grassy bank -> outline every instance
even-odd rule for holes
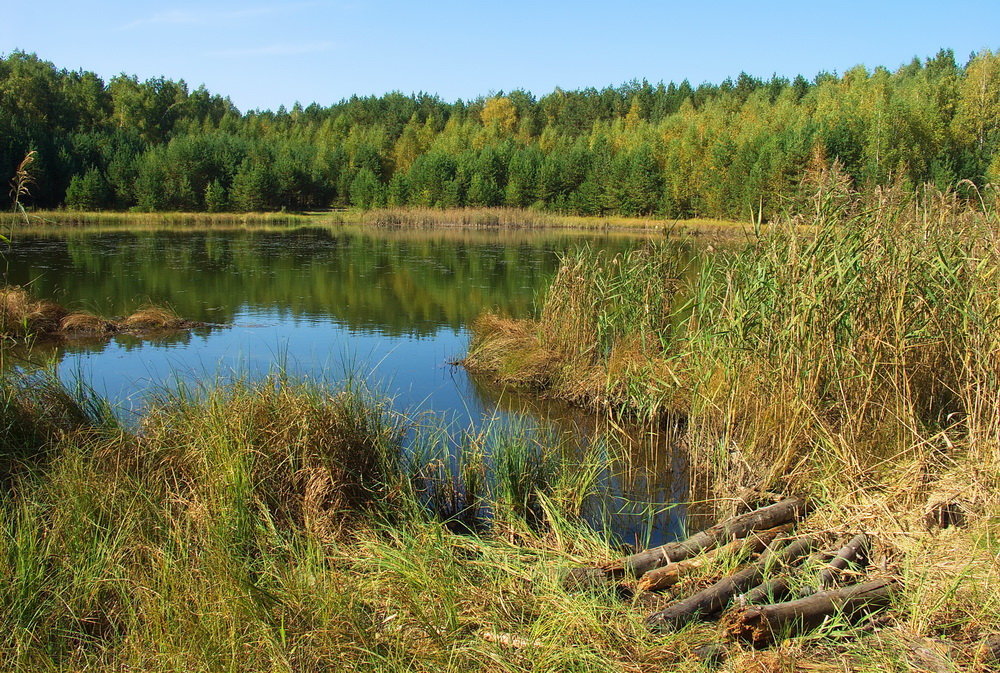
[[[4,381],[0,389],[3,497],[0,501],[0,654],[7,670],[454,671],[608,671],[703,670],[694,648],[717,639],[714,625],[696,625],[677,634],[653,638],[642,623],[652,604],[622,600],[611,587],[588,594],[567,593],[560,580],[567,567],[614,558],[618,551],[580,521],[582,503],[600,490],[598,475],[617,458],[604,451],[569,456],[530,433],[506,432],[444,443],[439,430],[415,428],[370,394],[350,387],[331,390],[275,379],[163,394],[132,430],[120,426],[105,404],[85,390],[69,391],[47,379]],[[914,541],[927,554],[950,550],[949,560],[911,553],[894,557],[892,569],[906,577],[914,594],[893,613],[893,631],[844,630],[842,623],[764,653],[733,648],[728,670],[895,670],[905,665],[906,633],[945,635],[958,646],[956,660],[971,663],[976,636],[995,619],[996,597],[983,582],[996,581],[988,536],[967,550],[964,533]],[[401,451],[407,432],[419,434],[412,451]],[[728,571],[724,564],[705,568],[708,577]]]
[[[730,221],[706,219],[667,220],[647,217],[593,216],[564,215],[529,209],[501,208],[464,208],[444,209],[422,208],[388,208],[371,210],[346,210],[300,213],[173,213],[91,212],[62,210],[30,212],[27,218],[19,213],[0,214],[0,227],[37,228],[56,226],[104,225],[189,227],[194,226],[263,226],[353,224],[400,228],[455,227],[472,229],[493,228],[559,228],[585,230],[636,230],[684,234],[700,234],[725,236],[742,235],[748,225]]]
[[[415,430],[379,400],[357,389],[327,390],[277,379],[163,394],[132,431],[120,426],[104,404],[85,391],[72,392],[49,380],[5,381],[0,391],[3,497],[0,501],[0,653],[6,670],[467,670],[503,668],[504,649],[482,639],[480,630],[530,632],[553,643],[549,663],[599,671],[623,657],[620,640],[639,624],[624,607],[596,597],[578,605],[561,591],[553,569],[607,545],[578,522],[582,499],[592,488],[603,458],[576,456],[572,464],[530,434],[468,437],[454,446],[437,431],[422,431],[412,451],[401,451],[404,434]],[[565,641],[599,634],[594,650],[576,651]],[[608,633],[600,621],[609,609],[624,616],[620,627]],[[527,662],[518,655],[509,665],[522,669]],[[657,659],[656,645],[639,657]]]
[[[497,315],[484,315],[475,326],[467,366],[501,380],[587,405],[609,406],[652,417],[670,411],[687,417],[686,445],[721,495],[748,487],[806,494],[824,503],[811,522],[821,528],[870,531],[883,540],[884,552],[906,579],[907,593],[901,612],[918,633],[969,643],[1000,626],[1000,606],[990,587],[1000,582],[1000,380],[997,376],[1000,337],[1000,222],[992,210],[970,210],[945,194],[931,203],[889,199],[877,208],[854,208],[851,204],[822,202],[810,219],[767,229],[753,246],[705,254],[691,269],[665,245],[613,257],[585,251],[566,259],[534,320],[513,320]],[[935,533],[928,525],[927,511],[942,501],[962,512],[964,527]]]

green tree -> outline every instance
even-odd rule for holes
[[[72,209],[88,211],[103,209],[107,207],[111,201],[111,191],[103,175],[95,168],[90,168],[84,174],[73,176],[67,189],[66,196],[66,206]]]

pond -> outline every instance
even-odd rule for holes
[[[470,323],[483,311],[496,310],[513,317],[530,317],[566,251],[584,245],[616,252],[644,243],[642,238],[614,233],[575,233],[557,230],[382,229],[341,226],[300,228],[72,229],[17,234],[6,260],[9,283],[28,285],[36,296],[108,316],[126,315],[145,302],[170,306],[184,318],[207,323],[208,327],[147,341],[124,335],[108,340],[83,340],[33,349],[32,362],[47,360],[64,380],[82,379],[115,404],[125,420],[140,412],[149,394],[172,385],[210,383],[234,377],[259,377],[279,369],[295,377],[337,383],[346,377],[361,378],[373,389],[392,398],[395,408],[407,413],[430,412],[456,428],[529,422],[582,445],[611,431],[606,418],[498,387],[451,364],[467,351]],[[615,431],[642,456],[643,469],[613,476],[612,501],[602,505],[621,541],[640,545],[676,536],[684,524],[685,508],[668,506],[689,498],[683,457],[666,434],[641,427]]]

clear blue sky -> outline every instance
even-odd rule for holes
[[[541,1],[465,1],[257,0],[204,0],[200,2],[99,1],[9,2],[0,22],[0,53],[22,48],[64,68],[93,70],[107,79],[122,71],[144,79],[161,75],[230,96],[239,109],[289,107],[293,102],[329,104],[353,94],[427,91],[451,100],[522,87],[541,95],[555,88],[601,87],[630,80],[716,82],[744,71],[757,76],[805,74],[808,78],[823,70],[842,72],[855,64],[894,68],[916,56],[931,56],[941,47],[953,48],[960,63],[974,50],[1000,47],[1000,1],[939,1],[739,2]]]

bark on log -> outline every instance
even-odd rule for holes
[[[634,554],[602,568],[606,578],[619,579],[626,576],[639,577],[649,571],[671,563],[686,560],[704,551],[731,540],[745,537],[750,533],[797,521],[805,515],[808,507],[802,498],[792,497],[777,503],[737,516],[713,526],[682,541],[670,543]]]
[[[834,587],[847,568],[852,565],[863,567],[867,564],[870,539],[866,534],[862,533],[852,538],[844,547],[839,550],[833,560],[818,574],[818,581],[821,589],[828,589]]]
[[[721,556],[761,553],[778,537],[787,533],[792,529],[791,523],[763,531],[750,533],[747,538],[736,540],[726,545],[691,559],[671,564],[648,571],[640,578],[635,587],[635,591],[658,591],[671,587],[684,577],[705,566]]]
[[[733,597],[761,583],[767,568],[773,559],[789,566],[808,553],[817,542],[817,538],[810,536],[796,540],[779,552],[767,553],[757,562],[701,591],[664,609],[649,616],[646,621],[647,626],[655,633],[663,633],[675,630],[694,620],[715,614],[726,608]]]
[[[893,595],[900,587],[895,580],[881,579],[836,590],[821,592],[799,600],[763,606],[748,606],[733,610],[724,618],[724,631],[728,637],[758,647],[769,645],[781,638],[800,634],[818,626],[829,616],[838,613],[849,619],[864,613],[884,608],[890,604]]]
[[[792,579],[794,575],[801,574],[802,568],[800,567],[795,573],[785,574],[778,576],[751,589],[737,599],[738,604],[742,606],[746,605],[767,604],[783,601],[792,595],[795,590]],[[821,551],[812,553],[802,562],[801,566],[807,566],[828,561],[835,556],[836,551]],[[811,589],[806,595],[816,593],[816,589]]]

